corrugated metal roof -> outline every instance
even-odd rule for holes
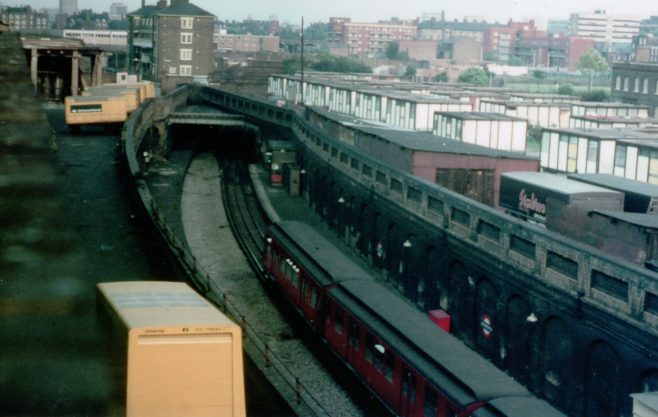
[[[634,180],[609,174],[569,174],[568,178],[592,184],[603,187],[617,190],[623,192],[627,191],[651,197],[658,197],[658,185],[649,184]]]
[[[132,16],[149,17],[154,16],[158,10],[157,6],[152,5],[148,5],[150,6],[145,6],[132,12],[128,14],[128,16]]]
[[[191,3],[177,3],[179,4],[172,5],[156,13],[158,15],[188,16],[214,16],[213,14]]]
[[[464,120],[473,120],[496,121],[514,121],[527,122],[527,119],[522,118],[518,117],[510,116],[499,113],[483,112],[440,112],[441,114]]]
[[[384,140],[414,151],[445,153],[488,157],[493,158],[503,158],[529,160],[537,160],[537,158],[527,156],[523,154],[499,150],[462,142],[460,141],[436,136],[428,132],[423,132],[401,129],[383,125],[377,125],[355,117],[328,111],[319,107],[309,107],[318,113],[351,128],[370,135],[376,136]]]
[[[638,226],[648,228],[653,228],[658,229],[658,216],[654,214],[637,213],[629,212],[608,211],[600,210],[594,210],[591,212],[613,219]]]
[[[501,174],[501,177],[505,177],[555,191],[562,194],[620,194],[619,192],[578,181],[569,179],[565,176],[555,174],[540,172],[534,172],[518,171],[516,172],[508,172]]]
[[[585,128],[546,128],[545,131],[560,133],[574,136],[585,137],[602,140],[635,141],[647,146],[652,144],[647,142],[655,141],[658,147],[658,132],[649,128],[609,128],[605,129]]]

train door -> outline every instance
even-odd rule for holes
[[[403,364],[402,367],[402,379],[400,397],[400,405],[399,414],[403,417],[409,417],[414,416],[414,411],[416,400],[416,373]]]
[[[303,312],[308,321],[315,328],[317,324],[316,322],[318,305],[318,291],[316,286],[313,282],[311,278],[303,274],[300,278],[301,286],[300,295],[301,293],[301,300],[300,305]]]
[[[356,369],[361,366],[360,362],[359,353],[361,348],[360,345],[360,341],[361,327],[360,323],[353,318],[354,317],[349,317],[348,334],[348,338],[347,355],[346,353],[347,360]]]

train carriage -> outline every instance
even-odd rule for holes
[[[425,315],[375,279],[310,226],[300,222],[282,221],[269,227],[264,263],[266,273],[278,286],[335,353],[394,414],[407,417],[565,417],[561,413],[528,392],[524,387],[448,333],[437,328]],[[309,296],[309,288],[313,288],[315,296]]]
[[[342,280],[354,279],[361,280],[373,280],[370,276],[311,227],[305,223],[294,221],[282,221],[270,227],[265,255],[265,268],[268,273],[268,277],[276,283],[309,323],[317,330],[322,323],[316,319],[322,305],[325,289]]]
[[[327,297],[328,317],[325,329],[325,336],[330,345],[360,374],[396,414],[404,416],[441,416],[464,415],[482,406],[489,400],[501,397],[525,397],[530,395],[526,389],[454,337],[436,327],[425,315],[390,291],[389,287],[376,282],[358,282],[350,281],[341,283],[329,291]],[[337,309],[343,316],[341,326],[336,325]],[[335,330],[341,327],[350,329],[341,333]],[[415,390],[415,395],[407,395]]]

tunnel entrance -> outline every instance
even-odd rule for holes
[[[232,160],[239,160],[249,163],[257,162],[258,156],[257,146],[259,131],[252,127],[238,127],[230,126],[174,124],[169,127],[169,134],[172,152],[184,150],[191,151],[195,154],[207,152],[212,153],[223,159]]]

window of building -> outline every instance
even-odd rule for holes
[[[180,35],[180,40],[181,44],[192,44],[193,38],[193,34],[188,32],[182,32]]]
[[[182,76],[191,76],[192,74],[192,66],[190,65],[180,65],[179,68],[179,74]]]
[[[192,54],[193,50],[191,49],[180,49],[180,60],[183,61],[191,61],[192,59]]]
[[[630,77],[626,76],[624,78],[624,91],[628,91],[629,87],[629,78]]]
[[[191,29],[193,28],[193,24],[194,18],[190,17],[181,17],[181,29]]]
[[[175,75],[177,71],[176,72],[177,68],[175,66],[173,67],[169,67],[169,72],[168,70],[169,75]]]
[[[619,91],[621,88],[621,77],[622,76],[618,75],[615,78],[615,90]]]
[[[639,92],[639,81],[640,81],[639,77],[636,77],[634,81],[634,92]]]
[[[650,81],[646,78],[644,78],[643,83],[642,93],[644,94],[648,94],[649,82]]]
[[[615,161],[614,165],[616,170],[617,169],[624,170],[626,163],[626,146],[620,145],[618,145],[616,149],[615,156]]]

